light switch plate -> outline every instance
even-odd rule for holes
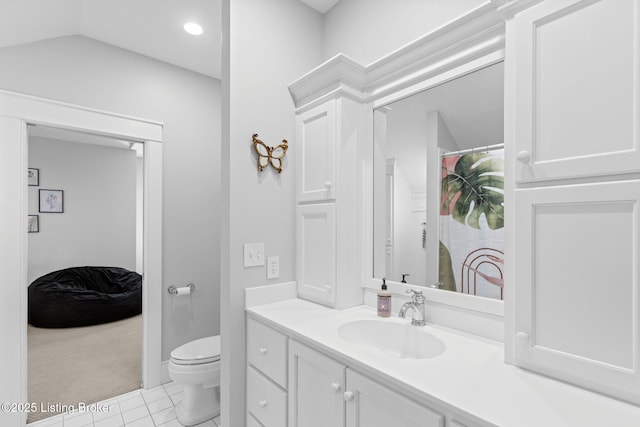
[[[244,267],[249,267],[260,266],[265,264],[264,251],[264,243],[248,243],[243,245],[244,250],[243,263]]]
[[[272,279],[279,278],[279,256],[273,256],[267,258],[267,279]]]

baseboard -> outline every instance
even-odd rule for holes
[[[169,375],[168,368],[169,362],[168,360],[166,361],[162,361],[161,364],[161,384],[165,384],[171,382],[172,382],[172,380]]]
[[[260,286],[245,289],[245,308],[249,308],[254,306],[276,302],[290,299],[297,298],[297,282],[291,281],[277,284]]]

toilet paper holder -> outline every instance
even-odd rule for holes
[[[178,292],[179,289],[182,290],[182,289],[189,288],[189,293],[193,292],[195,290],[195,286],[193,283],[189,283],[186,287],[182,288],[177,288],[176,286],[171,286],[167,289],[168,293],[172,295],[176,295],[180,292]]]

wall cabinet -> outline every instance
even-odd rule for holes
[[[298,295],[303,298],[328,305],[334,305],[336,301],[336,261],[335,257],[336,251],[336,235],[335,212],[336,207],[334,203],[304,205],[297,207],[296,233],[297,251],[296,249],[297,265]]]
[[[297,178],[297,202],[311,202],[335,199],[335,156],[337,140],[336,129],[336,101],[332,100],[298,115],[296,123],[296,131],[297,143],[296,152]]]
[[[516,217],[520,219],[516,257],[518,296],[516,303],[516,355],[521,366],[536,369],[548,375],[567,379],[625,399],[640,402],[639,339],[637,325],[639,301],[637,269],[640,258],[640,181],[612,182],[516,190]]]
[[[639,13],[637,0],[547,0],[520,13],[514,18],[515,30],[510,41],[515,44],[514,54],[517,107],[515,119],[516,127],[516,181],[524,182],[636,172],[640,170],[640,130],[637,125],[640,94],[640,69],[636,65],[640,59],[640,50],[637,41]]]
[[[297,131],[296,167],[297,197],[297,221],[296,228],[297,254],[296,265],[299,297],[332,307],[343,308],[361,304],[363,299],[360,281],[358,246],[361,238],[358,226],[361,218],[359,200],[362,182],[360,173],[362,161],[360,152],[363,141],[363,105],[347,98],[329,99],[322,104],[298,112],[296,117]]]
[[[639,121],[638,109],[640,71],[636,65],[640,59],[637,39],[640,2],[636,0],[547,0],[518,13],[510,24],[507,43],[512,43],[514,80],[513,93],[515,136],[512,162],[516,173],[514,224],[515,356],[517,365],[636,403],[640,403],[640,335],[637,325],[640,304],[638,270],[640,266],[640,183],[637,179],[640,168]]]

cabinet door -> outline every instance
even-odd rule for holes
[[[391,426],[414,427],[444,427],[444,416],[410,399],[390,390],[360,374],[347,368],[347,390],[344,395],[346,402],[346,427],[386,427]]]
[[[639,0],[547,0],[515,16],[515,55],[516,91],[516,177],[519,182],[626,173],[640,170],[639,112],[640,90],[639,44],[638,40],[640,5]]]
[[[640,256],[640,180],[517,190],[515,196],[517,222],[515,226],[517,238],[515,252],[516,289],[515,294],[516,358],[519,365],[623,399],[640,403],[640,352],[638,327],[640,290],[638,275]]]
[[[336,110],[335,101],[331,101],[298,115],[296,133],[297,137],[296,156],[297,178],[297,198],[298,202],[318,201],[335,199],[335,156],[337,140]]]
[[[335,204],[319,204],[315,205],[305,205],[297,207],[297,245],[296,252],[297,262],[298,295],[302,298],[308,299],[323,304],[333,306],[336,300],[335,286],[336,282],[336,239]]]
[[[345,366],[330,358],[295,341],[291,341],[289,356],[289,427],[344,427],[344,408],[345,404],[343,398],[345,374]]]

